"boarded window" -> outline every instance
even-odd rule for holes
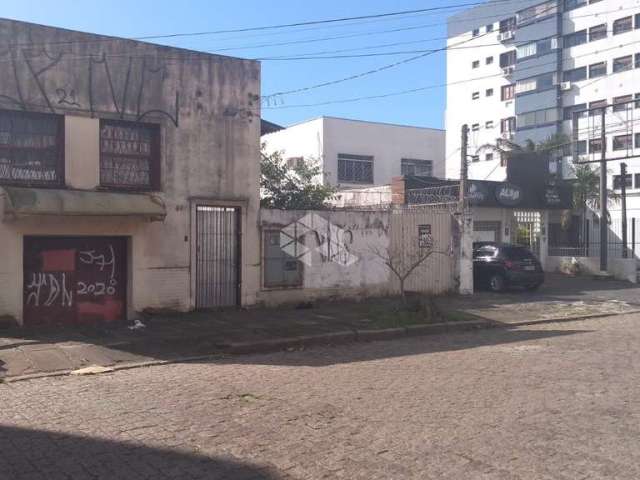
[[[281,232],[278,230],[266,230],[263,237],[264,241],[263,249],[264,255],[264,278],[263,282],[265,288],[276,288],[297,287],[302,285],[302,275],[303,267],[296,254],[299,250],[297,240],[284,236],[285,241],[281,243]]]
[[[373,175],[373,156],[345,154],[338,154],[338,182],[355,183],[363,183],[372,184],[374,180]]]
[[[35,185],[62,185],[64,181],[64,165],[63,150],[64,128],[63,117],[57,115],[8,111],[0,111],[0,184]]]
[[[139,190],[146,190],[159,189],[160,167],[160,129],[158,125],[129,122],[109,121],[102,120],[100,128],[100,144],[101,148],[100,169],[100,177],[101,185],[109,187]]]

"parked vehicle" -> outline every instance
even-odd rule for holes
[[[525,247],[507,244],[488,244],[484,243],[473,250],[473,265],[474,281],[477,285],[486,287],[495,292],[500,292],[507,288],[517,286],[532,290],[539,288],[544,283],[544,272],[541,264],[532,252]]]

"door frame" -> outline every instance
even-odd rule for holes
[[[235,208],[237,211],[236,226],[237,230],[236,238],[237,246],[237,273],[236,298],[235,307],[242,306],[243,282],[243,273],[244,269],[243,260],[243,250],[245,239],[245,230],[248,201],[244,200],[223,200],[207,197],[189,197],[190,209],[190,231],[191,239],[189,243],[190,253],[190,297],[189,302],[191,310],[197,310],[197,242],[198,235],[197,212],[197,206],[229,208]]]

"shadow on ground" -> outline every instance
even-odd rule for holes
[[[484,347],[505,346],[516,343],[551,339],[592,332],[588,330],[528,330],[490,329],[485,330],[447,335],[435,335],[411,338],[401,342],[364,343],[354,346],[345,345],[329,348],[278,352],[264,355],[233,356],[214,360],[206,363],[227,364],[239,364],[287,366],[325,367],[333,365],[372,361],[418,355],[431,354]]]
[[[273,466],[251,465],[233,458],[186,453],[168,449],[153,448],[139,444],[132,444],[69,434],[4,426],[0,426],[0,477],[18,480],[30,478],[63,478],[71,480],[91,478],[131,479],[136,478],[191,479],[207,479],[282,480],[291,478],[277,472]]]

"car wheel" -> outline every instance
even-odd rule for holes
[[[502,275],[498,274],[494,274],[490,277],[489,282],[489,287],[491,291],[495,292],[499,292],[503,291],[505,287],[505,283],[504,278]]]

